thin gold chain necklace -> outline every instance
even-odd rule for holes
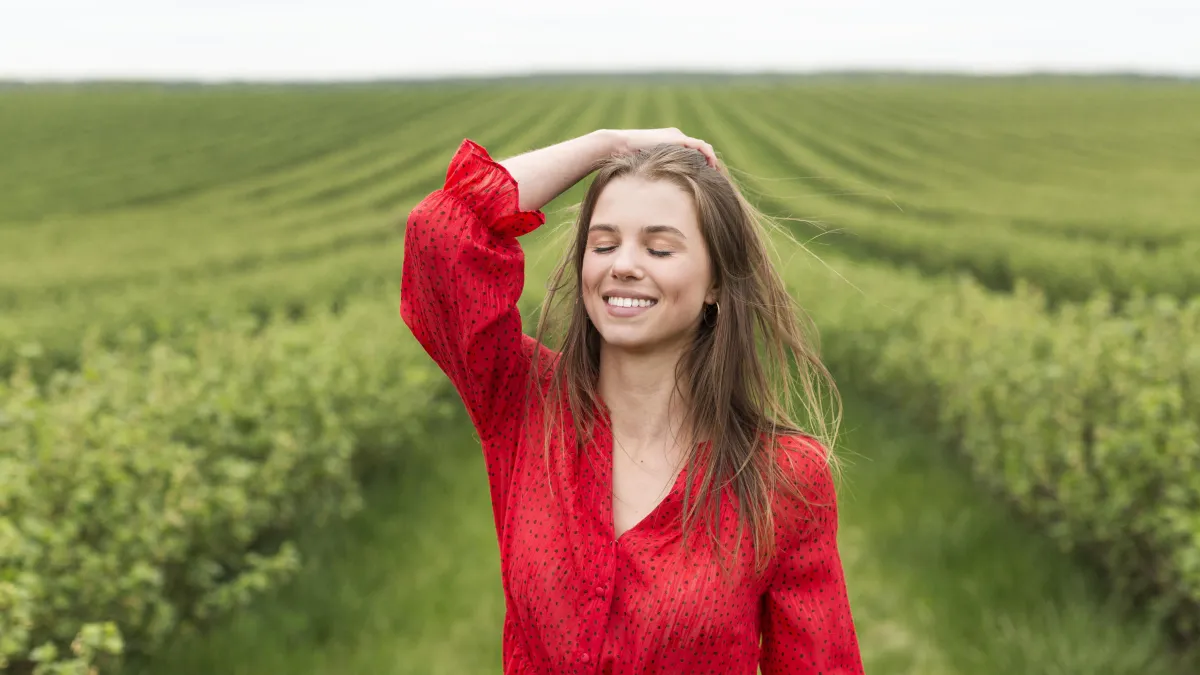
[[[656,504],[661,501],[664,496],[676,483],[682,464],[682,457],[673,468],[672,477],[658,494],[655,499]],[[614,433],[612,436],[613,440],[621,450],[631,461],[637,467],[648,474],[653,475],[653,472],[643,467],[624,447]],[[617,495],[615,481],[612,482],[612,493],[614,498],[623,503],[628,503]]]

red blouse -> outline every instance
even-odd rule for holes
[[[405,237],[400,312],[416,338],[454,384],[480,436],[488,474],[506,604],[502,649],[503,672],[509,675],[581,673],[726,675],[745,674],[843,675],[863,672],[836,540],[837,511],[832,478],[815,439],[787,438],[778,452],[818,508],[776,499],[776,556],[765,574],[754,574],[751,541],[745,529],[734,576],[722,578],[712,555],[684,558],[679,518],[688,470],[681,472],[668,496],[644,519],[615,541],[612,501],[612,438],[606,408],[597,411],[596,431],[582,453],[554,454],[548,480],[539,434],[528,444],[519,432],[533,349],[552,359],[556,354],[523,333],[517,302],[524,284],[524,254],[516,238],[545,223],[542,211],[520,212],[516,181],[480,146],[465,139],[450,163],[444,187],[427,196],[409,215]],[[736,531],[734,496],[727,491],[721,498],[721,536],[730,548]],[[703,552],[708,530],[699,527],[687,540],[692,549]],[[569,423],[565,442],[575,442]],[[540,424],[540,412],[534,411],[531,424]]]

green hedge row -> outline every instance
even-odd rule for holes
[[[991,293],[969,278],[924,278],[914,271],[827,260],[845,279],[836,278],[818,263],[801,260],[788,273],[793,292],[821,329],[824,355],[843,385],[872,391],[883,400],[932,426],[942,443],[965,456],[979,482],[1009,499],[1020,512],[1039,523],[1063,548],[1093,558],[1126,598],[1144,601],[1181,634],[1200,638],[1200,297],[1185,301],[1164,297],[1135,296],[1117,308],[1110,297],[1100,293],[1087,302],[1052,309],[1042,293],[1022,282],[1011,296]]]
[[[158,342],[116,350],[86,345],[78,372],[61,371],[41,385],[21,366],[0,388],[0,671],[22,672],[40,661],[42,673],[72,673],[104,660],[103,652],[152,651],[180,629],[200,627],[289,579],[300,563],[292,538],[305,524],[346,516],[360,507],[360,477],[379,463],[392,461],[435,420],[454,409],[445,380],[401,323],[395,303],[375,302],[352,304],[338,314],[320,310],[300,323],[280,322],[261,328],[256,320],[192,336],[185,346]]]
[[[264,265],[248,273],[171,282],[169,294],[159,285],[138,285],[115,293],[74,297],[40,307],[6,313],[0,323],[0,379],[12,375],[19,361],[29,365],[36,380],[45,382],[55,370],[78,370],[82,337],[89,334],[116,350],[149,339],[184,345],[199,335],[228,326],[231,322],[252,316],[260,323],[301,319],[311,312],[340,307],[358,297],[391,298],[395,293],[395,253],[382,238],[376,245],[315,253],[316,257],[273,265]]]

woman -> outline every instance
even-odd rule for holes
[[[497,163],[473,141],[465,139],[450,163],[444,187],[420,202],[407,219],[400,312],[415,336],[455,385],[480,436],[488,472],[506,602],[503,642],[504,673],[723,674],[843,674],[863,672],[836,542],[837,510],[826,440],[798,431],[779,392],[799,381],[810,418],[823,422],[817,383],[829,378],[802,335],[797,312],[772,266],[753,210],[737,191],[709,144],[674,130],[601,130]],[[524,334],[517,304],[524,282],[524,256],[517,239],[546,222],[541,207],[595,170],[570,247],[552,280],[536,338]],[[566,329],[558,352],[542,340],[556,296],[567,304]]]

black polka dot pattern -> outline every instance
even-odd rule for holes
[[[401,286],[401,315],[418,341],[450,378],[482,440],[500,552],[506,611],[502,640],[503,672],[509,675],[584,673],[726,675],[742,674],[849,675],[863,672],[837,544],[837,510],[832,478],[819,443],[807,436],[784,439],[776,455],[805,492],[806,501],[775,498],[777,554],[766,574],[754,574],[752,545],[745,529],[735,548],[739,554],[731,574],[722,575],[706,531],[698,529],[682,548],[681,517],[689,473],[686,469],[656,510],[618,539],[613,536],[611,426],[605,409],[598,410],[598,427],[582,453],[554,453],[548,467],[540,444],[520,432],[526,380],[535,349],[551,360],[556,354],[523,333],[517,302],[524,284],[524,254],[516,238],[545,223],[543,212],[520,212],[517,186],[510,174],[476,143],[465,139],[450,163],[445,185],[422,201],[408,216]],[[727,490],[721,496],[720,538],[728,551],[734,549],[737,526],[735,496]],[[573,429],[566,418],[562,442],[573,448]],[[531,412],[530,424],[540,429],[541,411]]]

